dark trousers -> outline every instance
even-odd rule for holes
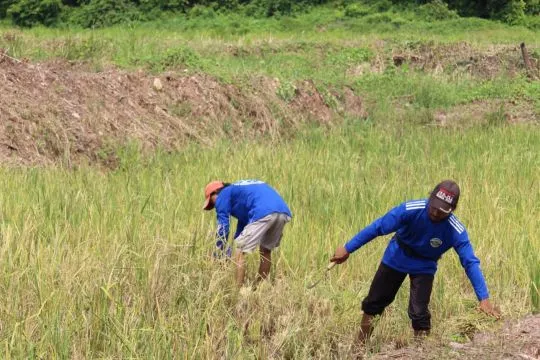
[[[382,263],[381,262],[372,282],[368,295],[362,302],[362,310],[369,315],[380,315],[388,305],[392,303],[407,274],[393,269]],[[431,326],[431,315],[429,309],[429,303],[433,285],[434,275],[428,274],[409,274],[410,282],[410,291],[408,313],[410,319],[414,330],[430,330]]]

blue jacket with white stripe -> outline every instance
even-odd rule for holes
[[[437,270],[437,261],[449,248],[454,248],[479,300],[487,299],[489,296],[486,284],[480,266],[480,262],[475,255],[466,230],[464,226],[453,213],[440,223],[431,221],[428,214],[428,200],[424,199],[405,202],[392,209],[386,214],[363,229],[345,244],[345,248],[350,254],[379,235],[385,235],[395,232],[385,251],[382,262],[386,265],[398,271],[410,274],[435,274]],[[421,256],[407,255],[404,246]],[[398,245],[398,239],[406,245],[402,246]]]

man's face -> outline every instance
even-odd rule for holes
[[[430,204],[428,208],[428,212],[430,220],[433,222],[440,222],[444,220],[449,217],[452,211],[450,211],[447,213],[435,207]]]
[[[218,195],[217,192],[213,192],[210,197],[210,201],[213,206],[215,206],[216,200]]]

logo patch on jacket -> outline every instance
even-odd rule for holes
[[[431,239],[430,240],[430,244],[433,248],[437,248],[441,246],[442,244],[442,240],[438,238],[433,238]]]

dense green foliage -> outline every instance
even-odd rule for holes
[[[50,25],[54,24],[61,11],[62,4],[61,4],[60,0],[21,0],[13,3],[7,10],[7,14],[12,17],[14,23],[21,26],[32,26],[37,24]]]
[[[120,23],[157,19],[171,12],[187,14],[194,16],[211,16],[217,12],[233,12],[255,17],[269,17],[295,14],[315,6],[331,3],[333,7],[337,6],[343,8],[347,16],[355,17],[387,12],[391,10],[398,12],[404,9],[415,9],[427,19],[446,19],[460,16],[474,16],[501,20],[511,24],[523,22],[527,15],[538,15],[540,11],[540,0],[478,0],[474,1],[456,0],[365,0],[361,1],[343,0],[338,1],[322,0],[220,0],[216,1],[204,0],[0,0],[0,19],[9,18],[16,25],[28,27],[38,24],[49,26],[65,24],[86,27],[100,27]]]

